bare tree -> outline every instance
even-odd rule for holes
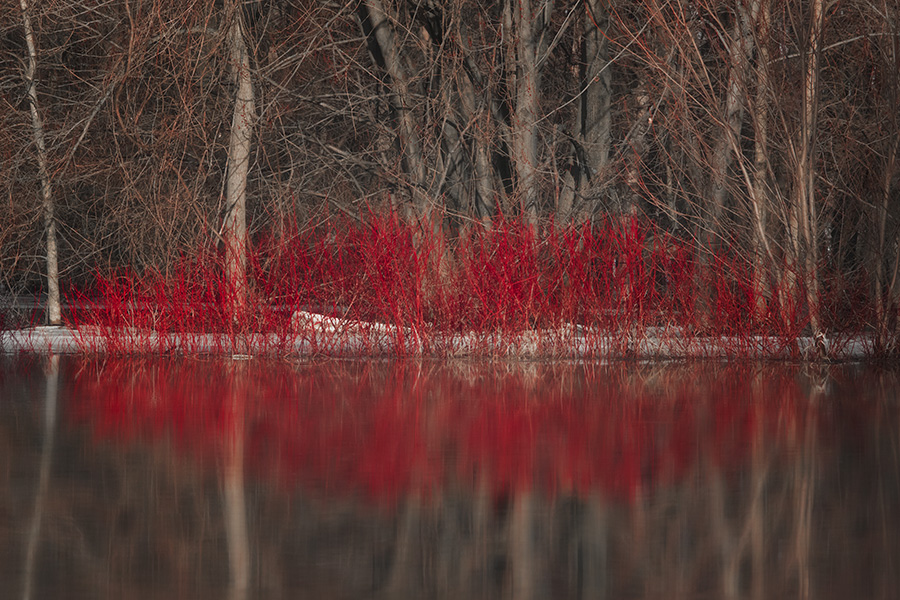
[[[507,59],[512,65],[508,74],[510,93],[515,99],[514,107],[510,125],[512,156],[517,176],[517,189],[519,208],[523,219],[532,226],[536,226],[539,214],[539,144],[538,127],[541,78],[540,60],[546,48],[544,35],[549,21],[548,17],[553,8],[553,2],[545,2],[539,6],[532,4],[531,0],[511,1],[504,3],[503,16],[503,30]]]
[[[796,211],[797,226],[795,248],[802,248],[802,258],[797,255],[798,264],[802,264],[801,269],[810,321],[814,336],[819,337],[822,331],[819,309],[818,239],[819,231],[817,215],[816,172],[816,131],[819,102],[819,70],[824,20],[824,0],[813,0],[809,20],[809,37],[804,49],[806,58],[799,142],[795,150],[795,189],[793,211]]]
[[[360,6],[360,18],[364,32],[375,39],[379,54],[376,58],[376,63],[380,62],[388,75],[391,92],[392,105],[398,125],[398,139],[406,164],[406,169],[410,179],[414,206],[420,217],[426,217],[430,211],[430,203],[426,189],[426,175],[422,147],[413,110],[415,103],[410,92],[410,83],[396,41],[392,20],[386,12],[381,0],[366,0]]]
[[[48,166],[43,122],[40,113],[37,94],[37,52],[34,33],[32,27],[28,0],[20,0],[23,25],[28,52],[27,63],[24,75],[27,87],[27,95],[32,121],[33,140],[36,147],[44,215],[47,297],[47,318],[50,325],[61,325],[61,312],[56,221],[54,213],[55,208]]]
[[[896,107],[900,99],[900,12],[895,5],[891,9],[885,1],[882,7],[884,28],[888,37],[884,54],[887,68],[885,98],[889,107],[887,118],[888,129],[887,148],[882,165],[883,172],[881,180],[880,201],[877,207],[876,227],[877,243],[875,255],[874,294],[878,331],[881,338],[887,338],[890,316],[888,307],[897,301],[898,294],[895,288],[900,267],[900,243],[894,241],[892,254],[887,243],[887,233],[892,201],[896,187],[895,181],[900,170],[900,117],[897,113]],[[890,268],[891,275],[889,282],[887,278],[886,267]]]
[[[767,261],[771,262],[773,257],[767,234],[767,219],[769,211],[768,145],[769,109],[771,90],[769,79],[769,45],[771,15],[770,0],[754,0],[750,5],[750,17],[755,25],[757,57],[756,66],[756,88],[753,100],[754,147],[753,180],[751,185],[752,219],[754,224],[753,265],[752,273],[754,294],[756,301],[755,307],[758,316],[762,316],[767,288]]]
[[[576,37],[574,54],[578,55],[577,68],[573,70],[573,76],[578,82],[575,122],[572,127],[573,163],[565,177],[564,191],[557,209],[557,223],[561,225],[569,222],[573,217],[579,221],[591,218],[601,207],[602,184],[610,179],[609,171],[611,139],[611,63],[609,57],[610,16],[603,2],[584,0],[581,36]]]
[[[477,199],[475,214],[488,226],[495,213],[495,196],[494,175],[491,163],[492,128],[497,126],[493,121],[493,116],[496,112],[493,98],[478,94],[476,87],[484,87],[484,80],[470,55],[469,28],[461,17],[458,23],[460,48],[464,56],[464,68],[458,76],[458,83],[461,109],[473,130],[472,138]]]
[[[713,247],[726,198],[727,188],[726,184],[734,161],[741,159],[739,145],[744,116],[744,103],[746,96],[748,74],[753,47],[752,25],[748,11],[742,9],[741,3],[737,1],[732,18],[730,32],[726,40],[726,49],[728,60],[728,72],[724,102],[721,119],[721,132],[713,148],[711,156],[711,182],[709,194],[710,215],[705,228],[705,248],[708,252]]]
[[[584,198],[582,211],[588,215],[597,213],[601,181],[608,177],[611,137],[611,64],[609,56],[609,16],[607,6],[598,0],[584,0],[584,17],[583,52],[584,68],[581,80],[582,99],[579,103],[579,133],[584,149],[586,177],[581,180],[582,197],[590,186],[590,196]]]
[[[226,276],[237,310],[244,311],[247,301],[247,241],[246,204],[248,174],[250,165],[252,133],[256,118],[255,98],[241,2],[236,0],[229,4],[229,23],[228,41],[233,75],[235,83],[234,107],[230,132],[227,169],[226,203],[223,229],[226,255]]]

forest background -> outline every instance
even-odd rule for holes
[[[801,314],[802,329],[814,335],[848,320],[885,338],[897,333],[900,193],[900,6],[892,0],[499,0],[219,1],[147,0],[3,0],[0,20],[0,295],[48,294],[48,321],[60,321],[59,297],[93,282],[98,273],[174,273],[181,261],[212,246],[224,260],[223,276],[243,304],[255,249],[272,243],[293,248],[311,230],[333,237],[387,213],[405,225],[414,249],[428,246],[439,279],[459,266],[456,249],[478,232],[516,228],[518,239],[537,246],[568,232],[602,232],[624,244],[638,228],[644,258],[651,248],[690,249],[692,274],[736,265],[748,315]],[[700,283],[695,300],[701,307],[717,301]],[[625,298],[638,284],[627,274],[616,292]],[[625,247],[604,269],[617,269],[628,255]],[[671,295],[664,277],[649,284]]]

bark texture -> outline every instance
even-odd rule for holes
[[[239,312],[245,308],[247,301],[247,192],[251,154],[251,146],[253,130],[256,120],[256,109],[254,89],[241,4],[235,1],[230,8],[230,22],[228,34],[228,42],[230,53],[230,64],[235,84],[233,111],[228,150],[225,211],[223,230],[226,258],[226,280],[233,295],[234,309]]]
[[[28,54],[25,72],[25,79],[27,87],[27,97],[32,120],[32,132],[37,154],[41,193],[44,215],[47,298],[47,320],[50,325],[61,325],[61,310],[56,221],[54,200],[48,168],[44,128],[39,108],[37,93],[37,51],[32,27],[28,0],[20,0],[20,4]]]

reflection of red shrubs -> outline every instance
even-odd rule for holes
[[[123,362],[87,360],[72,381],[70,413],[76,421],[90,423],[97,438],[127,443],[172,441],[176,448],[212,465],[220,463],[235,435],[244,435],[245,460],[250,471],[279,482],[288,489],[298,485],[327,495],[362,494],[381,501],[392,501],[409,492],[425,497],[447,486],[471,489],[487,485],[494,495],[503,496],[534,488],[583,494],[596,493],[629,500],[647,488],[677,483],[694,469],[701,457],[729,470],[745,462],[755,444],[795,444],[802,440],[812,406],[805,402],[798,383],[786,373],[754,382],[741,368],[688,370],[711,377],[698,382],[675,376],[662,387],[651,387],[632,377],[635,364],[577,367],[585,376],[571,376],[579,384],[566,392],[554,375],[559,366],[531,365],[542,373],[535,384],[515,375],[497,375],[489,364],[470,368],[484,377],[473,382],[454,376],[448,368],[433,367],[426,376],[416,364],[345,363],[338,366],[306,366],[294,371],[281,364],[184,361]]]

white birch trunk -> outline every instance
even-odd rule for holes
[[[61,325],[61,311],[58,266],[57,238],[53,196],[47,164],[47,156],[43,125],[38,106],[36,73],[37,69],[37,54],[31,22],[28,0],[20,0],[25,38],[28,51],[28,59],[25,74],[27,94],[32,120],[32,129],[38,156],[38,166],[41,183],[41,193],[44,211],[44,220],[46,240],[46,271],[48,295],[47,302],[47,318],[50,325]]]
[[[226,258],[226,280],[233,305],[233,316],[237,317],[247,305],[247,245],[246,198],[251,150],[252,130],[256,120],[255,99],[240,2],[235,1],[230,6],[231,20],[228,36],[231,64],[236,88],[227,162],[226,203],[223,229]]]

